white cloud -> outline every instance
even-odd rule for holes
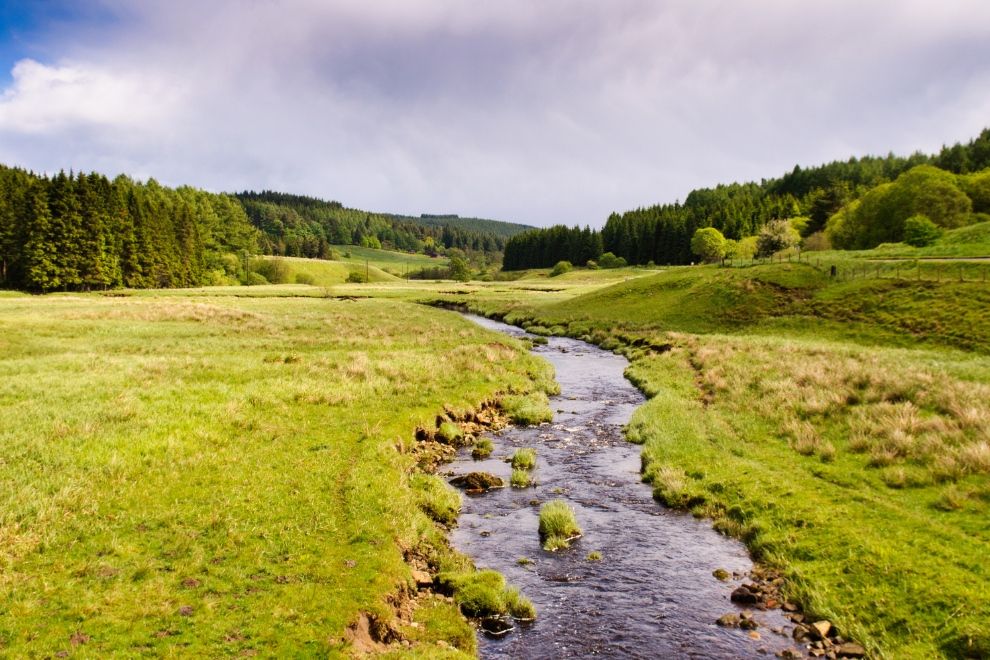
[[[160,81],[144,79],[137,75],[85,63],[69,63],[49,66],[27,58],[16,63],[12,70],[13,81],[0,98],[0,131],[42,134],[88,126],[98,126],[128,129],[153,126],[169,118],[178,96],[178,88],[174,85],[163,85]]]

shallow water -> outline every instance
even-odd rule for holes
[[[505,460],[516,448],[530,446],[537,450],[536,486],[525,489],[506,488],[466,497],[458,525],[451,537],[456,548],[472,557],[480,568],[495,568],[534,602],[540,615],[534,623],[516,625],[516,629],[498,640],[481,634],[478,645],[482,658],[553,658],[596,655],[608,657],[756,657],[792,646],[788,638],[770,631],[775,628],[788,630],[789,623],[779,611],[754,612],[762,639],[753,640],[745,630],[721,628],[714,623],[723,614],[744,611],[729,600],[730,593],[742,580],[720,582],[711,575],[718,568],[741,574],[753,567],[744,546],[715,532],[709,523],[658,505],[640,479],[640,447],[624,441],[622,427],[645,398],[623,377],[626,359],[572,338],[553,338],[533,351],[553,364],[562,394],[551,399],[555,422],[537,427],[513,427],[489,436],[496,447],[491,459],[474,462],[466,449],[450,467],[452,473],[461,474],[476,470],[494,473],[508,482],[512,469]],[[584,534],[568,551],[543,552],[537,532],[539,503],[556,498],[565,499],[575,510]],[[521,329],[479,317],[468,317],[486,327],[518,336],[526,335]],[[602,562],[585,559],[592,550],[602,553]],[[534,562],[525,566],[517,561],[524,557]]]

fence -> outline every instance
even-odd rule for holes
[[[819,270],[837,281],[845,281],[861,279],[889,279],[942,282],[971,282],[986,283],[990,278],[990,260],[966,259],[917,259],[895,258],[858,262],[852,259],[839,260],[827,258],[820,258],[803,254],[793,254],[762,258],[725,260],[722,265],[731,268],[749,267],[766,264],[791,262],[807,264]]]

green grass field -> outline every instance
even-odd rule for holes
[[[513,340],[481,331],[452,314],[413,303],[455,305],[518,323],[538,334],[570,334],[622,352],[632,360],[628,374],[650,397],[630,423],[629,437],[644,444],[643,471],[658,499],[713,519],[720,530],[746,541],[756,557],[787,575],[787,594],[883,658],[990,655],[990,566],[990,288],[978,282],[832,278],[816,264],[787,262],[727,268],[707,266],[658,269],[576,270],[554,278],[533,270],[512,281],[456,283],[384,280],[363,284],[277,285],[115,293],[113,297],[0,295],[3,460],[1,649],[12,655],[105,654],[218,655],[246,652],[323,655],[347,652],[346,629],[362,611],[394,619],[396,594],[409,594],[409,549],[458,582],[472,583],[422,510],[450,522],[457,506],[441,483],[409,475],[411,431],[447,404],[465,407],[501,392],[546,388],[547,371]],[[449,601],[429,598],[396,625],[416,656],[474,651],[474,635]],[[320,261],[293,268],[326,268]]]
[[[446,550],[441,533],[417,506],[431,499],[419,489],[443,487],[421,479],[411,482],[413,431],[448,405],[463,410],[504,391],[524,392],[547,382],[547,368],[510,339],[483,330],[451,313],[396,301],[224,296],[175,292],[132,297],[3,295],[0,299],[0,434],[3,450],[0,467],[0,654],[13,657],[106,656],[336,655],[347,651],[346,630],[363,612],[406,634],[414,653],[426,656],[474,652],[474,634],[450,602],[415,599],[406,558],[414,555],[438,570],[462,564]]]
[[[425,268],[445,267],[448,263],[448,259],[444,257],[431,257],[427,255],[374,249],[350,245],[337,245],[332,247],[338,253],[340,261],[347,263],[363,266],[367,261],[371,266],[401,277],[406,273]]]

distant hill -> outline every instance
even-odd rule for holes
[[[446,225],[470,231],[482,233],[492,233],[501,238],[506,239],[528,230],[535,229],[533,226],[496,220],[470,217],[461,217],[455,214],[422,214],[418,217],[396,215],[392,217],[405,221],[417,222],[428,226],[441,227]]]
[[[260,247],[267,253],[276,255],[327,258],[331,245],[352,245],[378,249],[383,248],[434,255],[451,248],[488,254],[501,253],[508,238],[529,228],[523,225],[475,218],[461,218],[455,215],[413,217],[348,208],[339,202],[305,196],[269,191],[256,192],[246,191],[236,195],[243,205],[253,225],[264,234]]]

